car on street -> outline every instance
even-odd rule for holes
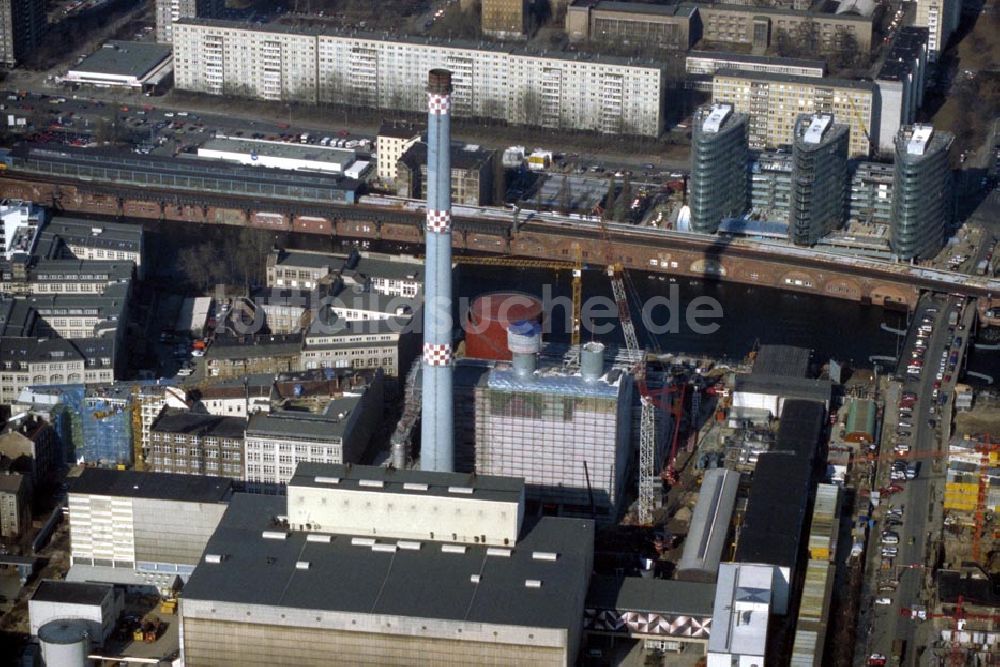
[[[887,530],[882,532],[881,537],[884,544],[894,545],[899,543],[899,534],[896,532]]]
[[[875,599],[875,605],[892,605],[892,599],[888,597],[880,597]]]

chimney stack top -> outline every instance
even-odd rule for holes
[[[451,78],[451,74],[450,70],[440,68],[430,70],[428,78],[428,84],[427,91],[432,94],[448,95],[452,92]]]

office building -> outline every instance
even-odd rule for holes
[[[314,320],[304,335],[298,366],[303,370],[320,369],[380,369],[389,377],[398,378],[405,374],[420,348],[420,336],[412,329],[412,318],[393,318],[386,320],[375,320],[350,322],[332,315],[321,315]]]
[[[907,26],[900,28],[884,60],[875,77],[875,83],[878,88],[881,101],[881,121],[878,127],[877,147],[880,154],[891,155],[894,150],[895,139],[900,127],[913,123],[916,119],[916,113],[922,104],[926,83],[928,60],[928,28]]]
[[[713,77],[713,103],[732,103],[737,113],[746,113],[749,117],[749,144],[751,151],[792,145],[795,125],[799,114],[818,113],[831,114],[850,126],[849,157],[869,157],[871,150],[869,137],[876,136],[880,122],[880,109],[877,90],[872,82],[826,79],[722,70]]]
[[[792,155],[793,165],[790,199],[789,230],[790,239],[797,245],[813,245],[821,238],[842,224],[846,216],[847,159],[849,131],[848,126],[835,124],[833,114],[802,114],[796,124]]]
[[[589,342],[582,351],[580,369],[567,368],[544,357],[536,362],[534,353],[515,353],[512,363],[495,365],[476,394],[476,436],[475,469],[478,474],[524,477],[529,500],[559,506],[561,512],[591,516],[595,513],[609,520],[615,520],[625,495],[625,482],[631,447],[633,380],[627,360],[606,361],[603,344]]]
[[[481,0],[481,30],[484,35],[504,40],[524,40],[527,36],[526,0]]]
[[[483,149],[475,145],[452,145],[450,165],[452,201],[455,205],[480,206],[492,204],[494,191],[493,179],[495,171],[496,151]],[[428,176],[427,143],[417,142],[410,146],[398,161],[396,169],[397,194],[402,197],[425,200],[427,196]]]
[[[749,2],[745,4],[696,2],[702,26],[702,39],[709,43],[748,46],[756,53],[763,53],[768,49],[777,45],[783,33],[799,42],[805,37],[806,30],[812,32],[810,38],[816,45],[817,53],[833,53],[850,44],[862,55],[869,54],[872,46],[873,21],[871,16],[762,6],[755,2]]]
[[[188,664],[236,664],[259,667],[283,664],[318,667],[330,663],[330,656],[351,665],[412,665],[415,661],[446,665],[493,664],[576,665],[584,628],[584,608],[593,560],[593,522],[553,517],[525,520],[523,480],[374,467],[300,464],[286,497],[237,493],[181,598],[182,650]]]
[[[302,334],[275,335],[271,334],[253,334],[255,335],[217,337],[206,353],[203,361],[207,377],[225,379],[260,373],[280,373],[300,370],[300,354],[302,343]]]
[[[381,423],[383,407],[383,375],[381,371],[345,376],[344,385],[334,391],[310,393],[301,388],[285,398],[269,412],[258,412],[249,417],[246,428],[246,451],[244,477],[249,483],[262,488],[271,488],[288,483],[300,462],[339,463],[359,463]]]
[[[45,4],[37,0],[0,0],[0,66],[12,68],[21,63],[38,47],[47,25]]]
[[[430,69],[445,68],[454,72],[450,112],[458,117],[492,118],[513,124],[658,137],[662,130],[664,78],[661,65],[633,59],[565,52],[534,53],[506,46],[401,36],[389,38],[359,33],[344,34],[278,24],[262,25],[212,20],[182,20],[174,24],[175,80],[179,89],[218,95],[226,94],[261,99],[325,104],[349,102],[357,107],[420,113],[426,109],[425,76]]]
[[[327,277],[339,278],[345,285],[362,287],[374,293],[390,296],[416,297],[423,289],[423,261],[411,255],[402,255],[353,250],[349,255],[330,254],[306,251],[275,249],[268,256],[266,267],[266,287],[293,288],[313,290]]]
[[[701,38],[698,7],[690,4],[648,4],[602,0],[577,0],[568,6],[566,12],[565,28],[570,41],[592,41],[609,45],[678,50],[687,50]]]
[[[151,427],[146,462],[150,472],[157,472],[215,476],[242,479],[244,472],[244,434],[247,422],[245,418],[200,414],[183,409],[166,408]]]
[[[92,581],[152,586],[169,591],[176,585],[177,579],[186,580],[200,559],[208,539],[216,529],[232,494],[232,480],[219,477],[113,470],[101,468],[85,468],[79,477],[71,480],[68,493],[71,569],[67,581]]]
[[[915,4],[916,8],[913,20],[913,26],[928,28],[928,60],[935,63],[946,47],[949,39],[959,25],[961,10],[962,0],[917,0]]]
[[[103,644],[112,634],[124,609],[124,591],[109,584],[95,583],[71,582],[60,580],[42,580],[28,601],[29,626],[31,635],[37,636],[40,628],[51,621],[63,619],[81,619],[88,625],[91,640],[97,645]]]
[[[747,115],[735,113],[731,104],[715,104],[698,109],[693,118],[693,129],[689,204],[691,209],[691,229],[696,232],[715,233],[723,218],[741,215],[747,209]]]
[[[953,207],[951,187],[950,151],[955,138],[951,133],[936,130],[930,125],[914,125],[901,128],[896,141],[890,244],[893,252],[904,260],[932,258],[943,246],[945,229],[952,219]]]
[[[225,6],[225,0],[155,0],[156,42],[169,43],[173,41],[173,23],[181,19],[188,18],[213,18],[219,16]]]

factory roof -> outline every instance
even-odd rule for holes
[[[182,18],[175,22],[175,26],[211,27],[235,30],[244,30],[261,33],[285,34],[304,37],[321,36],[359,41],[363,40],[393,44],[409,44],[447,51],[452,50],[470,50],[491,53],[502,53],[529,58],[538,58],[550,61],[562,61],[599,64],[662,70],[662,63],[650,58],[633,58],[573,51],[535,50],[509,43],[382,33],[375,33],[353,30],[349,32],[341,31],[328,25],[308,25],[273,22],[265,24],[217,19],[195,18]]]
[[[449,545],[425,542],[407,543],[412,548],[376,550],[370,544],[356,545],[350,535],[331,535],[329,541],[310,541],[306,532],[290,532],[285,539],[266,539],[262,533],[274,530],[273,518],[285,512],[284,498],[273,496],[236,494],[204,553],[221,557],[218,563],[204,562],[196,568],[184,590],[185,599],[375,615],[442,619],[460,622],[535,627],[578,628],[593,546],[593,525],[591,521],[545,517],[527,529],[507,557],[498,557],[485,545],[463,544],[460,549],[446,550]],[[556,555],[556,562],[533,557],[542,552]],[[387,546],[396,546],[396,540],[381,540]],[[541,582],[539,587],[525,585],[530,580]],[[296,563],[309,563],[305,569]]]
[[[712,615],[716,586],[710,583],[635,577],[620,578],[606,575],[594,575],[591,580],[586,602],[587,609],[626,611],[704,617]]]
[[[790,345],[771,345],[767,344],[759,347],[753,366],[753,372],[768,375],[805,378],[807,374],[811,352],[806,348]]]
[[[677,564],[678,576],[689,581],[693,579],[715,581],[723,550],[725,546],[740,480],[740,474],[733,471],[719,468],[705,472],[690,524],[690,531],[685,541],[681,559]],[[686,569],[694,572],[684,573]]]
[[[240,154],[274,157],[324,163],[336,166],[341,171],[356,159],[355,151],[350,149],[332,148],[311,144],[292,143],[231,137],[220,137],[210,139],[200,146],[199,150],[207,150]]]
[[[101,48],[85,58],[83,62],[69,68],[73,71],[130,76],[141,78],[151,71],[172,55],[172,47],[168,44],[149,42],[119,41],[113,40],[103,44]]]
[[[795,399],[787,399],[782,408],[778,433],[773,451],[790,452],[811,461],[815,457],[824,425],[826,409],[823,403],[811,400]]]
[[[875,85],[870,81],[860,81],[841,79],[807,77],[776,73],[760,72],[754,72],[729,68],[717,70],[714,77],[726,77],[784,83],[789,83],[824,88],[847,88],[872,92]],[[754,11],[768,9],[759,7],[753,7]],[[837,17],[841,18],[851,18],[849,17]]]
[[[65,604],[100,605],[107,596],[113,593],[114,588],[111,584],[72,582],[61,580],[42,580],[30,600],[40,602],[55,602]]]
[[[812,485],[812,462],[806,458],[778,452],[769,452],[761,455],[756,465],[750,492],[750,496],[736,552],[735,561],[743,563],[758,563],[793,568],[799,559],[801,535]]]
[[[227,478],[201,475],[196,476],[170,473],[164,473],[125,471],[88,467],[83,470],[79,477],[71,480],[69,493],[74,494],[143,498],[203,503],[217,503],[227,501],[232,491],[232,480]]]
[[[452,170],[464,170],[481,169],[494,154],[494,151],[487,150],[480,148],[470,148],[461,144],[452,143],[450,153]],[[428,145],[422,141],[413,143],[398,160],[412,170],[427,169],[428,163]]]
[[[340,442],[345,434],[345,428],[353,411],[358,405],[361,399],[359,395],[330,399],[322,413],[317,413],[298,410],[280,410],[268,412],[257,412],[250,416],[246,428],[246,437],[263,437],[303,439],[319,442]]]
[[[188,410],[176,408],[166,408],[151,426],[151,431],[198,436],[211,436],[227,438],[243,438],[247,422],[243,417],[229,417],[198,413],[194,413]]]
[[[419,495],[436,495],[446,497],[459,497],[500,502],[519,503],[524,489],[524,480],[520,478],[460,473],[447,473],[411,470],[400,470],[378,466],[369,466],[345,464],[299,463],[292,478],[289,482],[289,487],[299,486],[321,488],[331,488],[331,480],[336,480],[335,488]]]
[[[712,627],[708,648],[711,653],[750,656],[761,656],[765,654],[769,614],[766,609],[772,599],[774,575],[772,568],[748,566],[740,564],[726,563],[720,569],[719,581],[717,585]]]
[[[734,391],[739,392],[758,393],[781,396],[785,398],[798,398],[828,403],[831,397],[833,386],[830,381],[824,380],[781,376],[759,373],[736,375],[734,386]]]

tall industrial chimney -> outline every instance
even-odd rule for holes
[[[433,69],[428,74],[428,154],[424,328],[422,360],[421,470],[454,472],[454,442],[452,356],[451,215],[450,115],[451,71],[444,69]]]

